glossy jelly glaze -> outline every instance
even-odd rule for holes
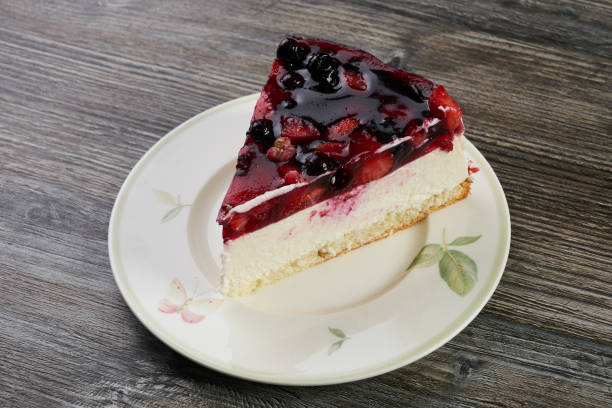
[[[454,135],[463,131],[459,106],[444,89],[421,77],[392,68],[366,52],[326,41],[289,36],[280,43],[271,73],[256,105],[244,146],[240,150],[234,177],[216,219],[223,227],[223,239],[227,241],[263,227],[319,202],[346,192],[357,186],[379,178],[436,148],[452,151]],[[244,211],[234,208],[264,193],[292,184],[296,186]]]

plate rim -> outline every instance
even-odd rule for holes
[[[485,163],[490,171],[482,172],[494,188],[494,198],[499,208],[501,242],[496,253],[493,268],[495,272],[489,278],[480,292],[456,319],[437,335],[413,349],[380,363],[342,373],[313,375],[278,373],[255,370],[222,362],[208,356],[204,353],[182,343],[179,338],[167,331],[151,316],[140,302],[130,286],[120,257],[119,223],[126,198],[132,185],[149,160],[165,146],[192,125],[215,113],[242,103],[250,102],[258,97],[258,92],[225,102],[208,109],[192,117],[171,130],[146,151],[130,171],[119,190],[112,209],[108,229],[108,243],[110,263],[114,279],[125,302],[136,317],[148,330],[164,344],[190,360],[206,367],[234,377],[265,383],[280,385],[328,385],[355,381],[380,375],[414,362],[441,347],[463,330],[480,312],[488,302],[496,289],[505,270],[509,253],[511,237],[511,225],[509,209],[504,191],[492,167],[476,147],[467,139],[466,147],[472,157],[476,156],[479,162]]]

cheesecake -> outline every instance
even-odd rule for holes
[[[289,36],[280,43],[270,74],[255,106],[244,144],[238,153],[235,173],[218,213],[217,221],[222,227],[224,246],[221,292],[228,296],[242,296],[255,290],[415,224],[433,212],[464,198],[469,194],[471,181],[464,151],[464,129],[460,108],[443,87],[419,76],[390,67],[364,51],[327,41]]]

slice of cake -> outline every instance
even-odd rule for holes
[[[238,155],[235,175],[223,201],[217,220],[223,227],[224,250],[221,292],[230,296],[239,296],[410,226],[426,217],[430,213],[467,196],[470,189],[469,167],[463,151],[463,126],[459,107],[443,88],[421,77],[392,68],[366,52],[326,41],[290,36],[280,43],[272,70],[257,102],[245,142]]]

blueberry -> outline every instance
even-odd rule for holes
[[[300,67],[311,49],[307,45],[299,43],[298,41],[292,38],[285,38],[279,45],[277,52],[277,57],[284,62],[294,69]]]
[[[304,83],[304,79],[303,76],[296,72],[288,72],[280,78],[280,82],[284,89],[291,90],[302,87]]]
[[[266,146],[270,145],[274,142],[274,138],[273,125],[271,121],[266,119],[260,119],[252,122],[248,132],[254,140],[262,143]]]
[[[341,63],[338,60],[325,53],[316,53],[309,59],[307,68],[313,79],[318,82],[323,89],[327,90],[335,88],[339,82],[339,75],[337,69]]]
[[[322,174],[335,168],[334,162],[327,159],[316,154],[312,154],[307,157],[305,164],[307,174],[312,176],[316,176]]]
[[[332,71],[325,75],[321,81],[319,81],[319,88],[324,92],[329,92],[334,90],[337,86],[339,82],[339,77],[337,73],[337,72]]]
[[[341,189],[347,186],[351,182],[352,178],[351,173],[347,170],[341,168],[334,173],[330,178],[330,184],[337,189]]]

